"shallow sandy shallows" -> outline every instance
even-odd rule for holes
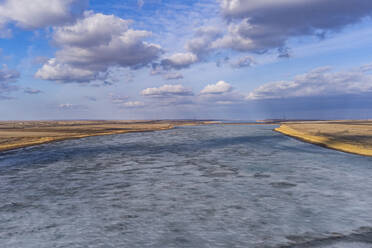
[[[284,122],[280,127],[275,129],[277,131],[284,134],[301,140],[307,142],[315,144],[345,152],[368,156],[372,156],[372,121],[308,121],[306,122]]]
[[[79,138],[102,135],[126,133],[131,132],[138,132],[164,130],[170,129],[176,126],[207,124],[212,122],[194,121],[6,121],[4,122],[0,122],[0,151],[8,150],[46,143],[54,141]]]

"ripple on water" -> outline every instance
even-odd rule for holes
[[[238,247],[244,248],[249,247],[319,247],[323,248],[344,247],[363,248],[372,246],[372,230],[361,226],[372,226],[372,186],[369,182],[372,175],[372,159],[328,150],[294,140],[282,135],[272,132],[273,126],[215,126],[185,127],[160,132],[127,134],[95,137],[59,142],[0,154],[0,247],[14,248],[85,247]]]

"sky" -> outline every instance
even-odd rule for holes
[[[277,118],[296,119],[372,119],[372,0],[246,0],[83,0],[0,0],[0,120],[110,119],[211,119],[252,120]]]

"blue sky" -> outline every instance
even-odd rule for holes
[[[157,0],[89,0],[2,0],[0,4],[0,120],[41,119],[163,119],[180,118],[252,120],[270,118],[296,118],[319,119],[372,118],[372,30],[371,26],[372,2],[368,0],[315,0],[310,2],[303,0],[207,0],[203,1]]]

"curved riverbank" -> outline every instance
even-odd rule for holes
[[[140,130],[142,129],[136,130],[125,130],[106,132],[95,133],[87,134],[73,135],[62,137],[43,137],[21,141],[11,144],[6,144],[0,145],[0,152],[33,146],[44,144],[54,142],[67,140],[84,138],[89,137],[107,135],[121,134],[125,133],[138,132],[144,132],[157,131],[166,130],[174,128],[174,126],[170,126],[166,128],[160,128],[148,130]]]
[[[287,136],[292,137],[305,142],[336,150],[349,153],[365,156],[372,156],[372,147],[368,144],[364,144],[359,140],[354,141],[354,143],[350,140],[343,140],[336,136],[337,132],[332,138],[332,134],[324,135],[320,134],[316,135],[313,133],[307,132],[302,130],[296,129],[287,124],[283,124],[274,130]],[[296,125],[301,125],[300,123]]]
[[[210,124],[215,123],[210,121],[141,121],[137,122],[133,121],[28,121],[24,122],[0,122],[0,152],[6,151],[53,142],[73,139],[77,139],[94,136],[110,135],[137,132],[146,132],[166,130],[172,129],[177,126]]]

